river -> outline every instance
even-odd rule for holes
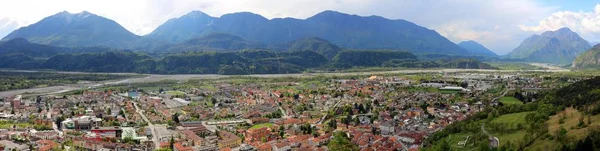
[[[92,87],[99,87],[111,85],[126,84],[149,82],[155,82],[168,79],[181,81],[191,79],[214,79],[230,77],[232,75],[201,74],[178,74],[170,75],[148,74],[124,73],[101,73],[79,72],[70,72],[56,71],[56,73],[73,74],[117,74],[121,75],[125,74],[140,75],[136,77],[124,79],[93,82],[73,84],[67,84],[59,86],[54,86],[39,88],[33,88],[16,90],[4,91],[0,92],[0,97],[8,97],[20,94],[33,95],[41,95],[61,93],[71,91],[84,89]],[[240,75],[243,77],[260,77],[265,78],[288,77],[301,77],[324,76],[334,76],[357,75],[389,74],[397,73],[400,74],[423,73],[444,73],[467,72],[503,72],[501,73],[515,72],[568,72],[569,70],[553,67],[552,70],[500,70],[478,69],[417,69],[405,70],[383,71],[361,72],[333,73],[313,73],[305,74],[301,73],[287,74],[266,74]],[[22,70],[0,70],[0,71],[21,72],[40,72],[42,71]],[[546,64],[542,65],[546,67],[551,66]],[[543,64],[535,64],[539,66]]]

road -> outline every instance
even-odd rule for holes
[[[328,113],[330,112],[328,111],[333,109],[333,110],[342,102],[341,100],[339,101],[330,108],[329,108],[327,112],[326,111],[324,116],[323,114],[323,117],[315,124],[322,124],[320,123],[324,122],[325,118],[326,118]]]
[[[498,100],[503,97],[507,94],[508,90],[509,89],[505,89],[502,93],[502,94],[497,97],[493,99],[492,98],[492,102],[500,101]]]
[[[152,140],[155,145],[156,150],[157,149],[160,148],[160,141],[158,139],[159,136],[157,134],[154,126],[148,119],[143,112],[143,110],[140,110],[136,102],[134,101],[130,101],[133,103],[137,113],[141,116],[144,121],[147,122],[148,125],[147,128],[151,128],[150,129],[152,133]]]
[[[494,137],[487,132],[484,127],[485,125],[485,123],[483,123],[481,127],[481,129],[484,134],[488,135],[489,139],[494,141],[493,145],[494,144],[492,147],[497,147],[501,144],[499,144],[499,140],[495,137]]]
[[[284,110],[280,105],[279,108],[281,110],[282,114],[282,118],[286,119],[289,118],[289,117],[286,110]]]
[[[58,124],[57,126],[56,122],[52,122],[52,126],[53,130],[57,132],[59,135],[59,137],[62,137],[63,136],[63,132],[62,131],[58,129]],[[50,119],[55,120],[53,119],[52,119],[52,115],[51,113],[53,112],[49,111],[48,111],[46,116],[49,120]]]

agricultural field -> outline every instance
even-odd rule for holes
[[[502,97],[501,99],[500,97],[500,102],[501,102],[505,105],[511,105],[516,104],[520,105],[524,103],[519,100],[513,97]]]

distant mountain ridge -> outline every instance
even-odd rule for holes
[[[302,38],[291,42],[287,44],[287,50],[290,51],[314,51],[324,56],[329,60],[332,60],[338,53],[342,51],[342,49],[326,40],[316,37],[311,37],[309,38]]]
[[[210,33],[205,33],[205,31],[211,31],[204,28],[209,26],[216,18],[210,16],[200,11],[193,11],[178,18],[174,18],[167,21],[158,27],[151,33],[145,36],[149,37],[166,40],[168,42],[176,43],[179,42],[183,42],[194,38],[198,38]]]
[[[78,46],[104,46],[116,48],[130,48],[140,37],[130,32],[114,21],[85,11],[74,14],[64,11],[51,16],[47,17],[36,23],[25,27],[22,27],[12,32],[1,40],[8,40],[18,38],[23,38],[34,43],[71,47]]]
[[[468,51],[451,42],[433,30],[425,28],[404,20],[392,20],[377,16],[371,16],[365,17],[341,13],[333,11],[324,11],[304,20],[291,18],[276,18],[270,20],[257,14],[245,12],[226,14],[218,18],[209,16],[197,11],[195,11],[178,18],[172,19],[160,26],[145,37],[174,42],[183,42],[196,36],[209,34],[213,32],[223,33],[227,33],[239,36],[247,40],[260,42],[268,44],[284,44],[288,42],[308,37],[318,37],[326,40],[340,47],[352,49],[387,49],[406,50],[415,53],[465,54],[468,54]]]
[[[470,41],[464,41],[459,43],[458,45],[463,48],[469,51],[470,54],[480,56],[487,56],[494,57],[498,55],[488,49],[484,46],[472,40],[468,40]]]
[[[551,63],[562,64],[568,64],[572,62],[579,54],[591,48],[590,44],[576,33],[572,31],[568,28],[562,28],[555,31],[549,31],[545,32],[540,35],[533,35],[523,41],[520,45],[506,56],[512,59],[522,59],[526,61],[537,62]]]
[[[114,50],[116,49],[105,47],[97,47],[99,46],[91,47],[63,47],[48,45],[32,43],[22,38],[15,38],[17,39],[12,39],[8,41],[0,42],[0,55],[15,54],[21,54],[29,56],[35,58],[46,58],[62,53],[72,53],[93,52],[102,52]]]

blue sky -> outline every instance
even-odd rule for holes
[[[199,10],[216,17],[229,13],[245,11],[253,12],[269,18],[275,18],[290,17],[303,19],[325,10],[331,10],[364,16],[377,15],[392,19],[404,19],[434,30],[456,43],[467,40],[474,40],[482,44],[498,54],[505,54],[511,51],[519,45],[521,41],[533,34],[538,34],[545,31],[568,27],[579,34],[588,41],[600,41],[600,5],[600,1],[586,0],[51,0],[15,0],[11,1],[0,1],[0,38],[17,28],[29,25],[49,16],[65,10],[74,13],[86,11],[103,16],[116,21],[127,29],[138,35],[148,34],[158,26],[171,18],[178,17],[194,10]]]
[[[600,2],[600,1],[594,0],[538,0],[545,5],[553,7],[557,7],[561,10],[566,11],[592,11],[594,5]]]

